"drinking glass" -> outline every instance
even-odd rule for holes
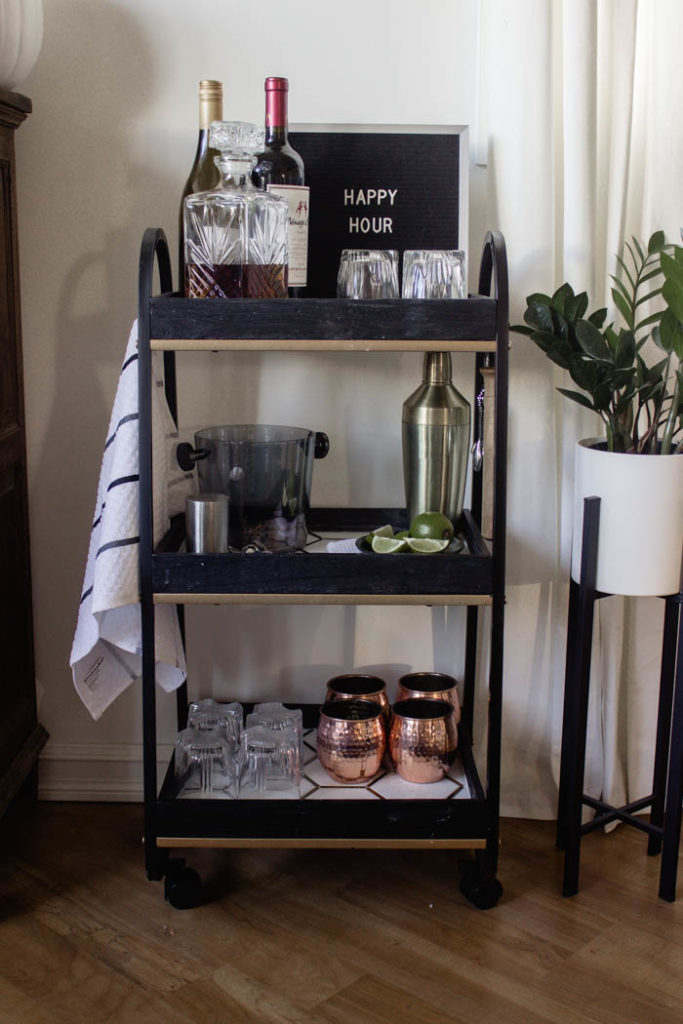
[[[189,727],[178,734],[175,750],[175,772],[177,780],[185,791],[198,791],[206,795],[216,792],[223,792],[236,797],[236,763],[226,738],[216,729],[196,730]]]
[[[299,754],[299,768],[303,761],[303,717],[301,709],[289,709],[279,702],[267,702],[254,705],[254,709],[246,718],[246,727],[261,726],[278,734],[283,734],[295,744]]]
[[[460,250],[406,250],[403,257],[402,297],[408,299],[454,299],[467,297],[465,275],[464,252]]]
[[[246,725],[242,739],[239,792],[241,798],[248,797],[251,793],[258,793],[270,791],[299,790],[300,778],[300,747],[293,730],[275,730],[262,725]]]
[[[337,282],[337,297],[351,299],[392,299],[399,297],[398,276],[398,252],[394,250],[364,250],[344,249],[341,254]]]
[[[239,749],[242,729],[243,713],[242,705],[237,702],[224,703],[217,702],[212,697],[190,703],[188,715],[188,727],[198,731],[214,729],[223,735],[233,754]]]

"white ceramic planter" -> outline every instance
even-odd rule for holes
[[[41,48],[43,36],[43,13],[42,0],[0,0],[0,88],[9,90],[22,83],[32,70]]]
[[[609,593],[639,596],[659,596],[679,592],[683,546],[683,454],[662,456],[613,453],[593,447],[603,442],[604,438],[591,438],[578,442],[575,455],[572,579],[580,581],[581,548],[584,498],[594,496],[601,497],[598,547],[597,589]]]

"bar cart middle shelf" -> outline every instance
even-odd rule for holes
[[[498,231],[487,234],[481,262],[478,295],[467,299],[425,302],[400,300],[353,302],[333,299],[241,300],[188,300],[173,293],[168,245],[162,229],[147,229],[141,246],[139,291],[140,541],[145,828],[145,855],[148,878],[165,880],[166,897],[177,907],[195,906],[203,899],[199,876],[182,861],[169,856],[169,850],[205,847],[437,848],[474,851],[474,858],[465,864],[460,890],[477,908],[493,908],[503,891],[497,879],[504,596],[508,362],[507,268],[504,241]],[[360,556],[310,551],[281,553],[265,556],[240,554],[198,555],[181,551],[185,526],[180,516],[155,550],[153,543],[151,408],[151,352],[163,350],[167,399],[173,415],[177,417],[175,351],[261,350],[305,351],[442,351],[475,353],[475,395],[481,390],[484,365],[495,369],[493,489],[493,534],[490,544],[481,537],[482,474],[472,473],[471,506],[457,526],[466,546],[464,552],[424,558],[410,554]],[[158,789],[154,629],[154,606],[161,604],[303,604],[466,605],[465,662],[457,770],[446,800],[404,794],[389,778],[385,792],[323,799],[180,799],[172,762]],[[489,606],[489,655],[486,760],[482,782],[472,748],[476,666],[480,607]],[[363,533],[385,523],[405,527],[405,509],[312,509],[307,522],[312,533]],[[319,705],[301,705],[309,744],[317,723]],[[186,684],[177,692],[178,728],[185,727],[188,698]],[[154,268],[158,267],[161,295],[153,295]]]

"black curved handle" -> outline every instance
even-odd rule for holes
[[[320,459],[325,458],[329,452],[330,444],[328,435],[323,432],[315,432],[314,455],[314,459]]]
[[[192,470],[196,462],[208,457],[208,449],[194,449],[191,444],[185,442],[177,445],[176,450],[176,457],[178,464],[182,470],[187,472]]]
[[[489,296],[493,293],[498,303],[498,323],[507,333],[508,310],[509,306],[507,261],[504,235],[499,231],[489,231],[486,236],[480,267],[478,294]]]

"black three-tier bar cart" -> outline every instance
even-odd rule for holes
[[[451,301],[299,299],[273,300],[190,300],[173,292],[168,245],[163,230],[150,228],[143,234],[139,282],[140,537],[145,834],[146,869],[149,879],[165,879],[165,893],[175,907],[195,906],[203,898],[199,876],[172,852],[202,847],[373,848],[425,848],[467,851],[460,886],[465,898],[481,909],[495,906],[503,890],[497,879],[505,585],[506,475],[508,370],[508,282],[504,238],[495,230],[485,236],[477,295]],[[494,450],[484,455],[493,461],[492,541],[482,539],[482,473],[472,473],[471,505],[457,525],[466,545],[461,553],[427,557],[411,554],[357,555],[307,551],[266,555],[234,553],[199,555],[184,552],[184,518],[178,516],[159,545],[153,545],[151,394],[151,351],[163,350],[166,393],[172,414],[177,417],[175,351],[222,350],[338,351],[373,352],[444,350],[453,353],[475,353],[474,396],[481,391],[485,366],[495,375]],[[459,745],[463,781],[458,799],[399,798],[326,800],[180,799],[172,760],[161,786],[158,781],[154,630],[156,604],[277,604],[466,605],[465,660]],[[311,510],[308,527],[316,533],[367,532],[389,521],[398,529],[406,525],[406,509],[324,508]],[[486,755],[479,766],[472,746],[478,644],[488,644],[488,700],[477,705],[486,708]],[[178,729],[187,723],[187,683],[177,691]],[[320,705],[301,705],[305,729],[315,729]],[[160,295],[153,294],[156,269],[159,275]]]

